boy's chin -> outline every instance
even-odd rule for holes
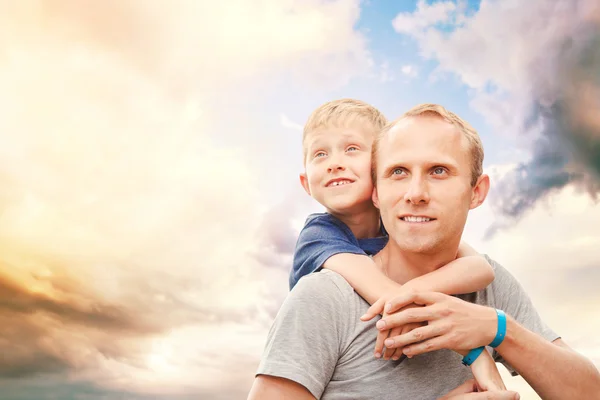
[[[337,214],[346,214],[346,215],[364,211],[370,208],[376,208],[370,200],[366,201],[358,201],[355,199],[344,201],[340,201],[342,200],[328,202],[328,204],[324,206],[330,213]]]

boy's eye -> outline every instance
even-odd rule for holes
[[[345,150],[348,151],[357,151],[359,150],[357,146],[350,146]]]
[[[433,169],[434,176],[435,175],[441,175],[445,173],[446,171],[446,169],[442,167],[437,167]]]
[[[323,151],[319,151],[314,154],[314,158],[318,158],[326,155],[327,154]]]
[[[392,170],[392,175],[400,175],[404,173],[405,171],[401,168],[396,168]]]

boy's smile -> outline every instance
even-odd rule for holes
[[[331,179],[326,185],[326,187],[340,187],[346,185],[352,184],[354,181],[344,178],[333,178],[335,179]]]

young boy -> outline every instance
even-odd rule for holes
[[[368,312],[374,315],[382,313],[385,302],[405,290],[428,290],[451,294],[470,293],[484,288],[494,280],[494,274],[492,268],[483,257],[465,243],[461,243],[456,260],[437,270],[400,285],[386,276],[383,270],[377,266],[372,257],[386,245],[388,238],[379,216],[379,211],[372,202],[373,184],[371,174],[371,146],[375,133],[388,122],[378,110],[366,103],[351,99],[342,99],[323,104],[312,113],[304,127],[303,144],[305,173],[300,175],[301,184],[308,194],[325,207],[326,212],[309,216],[298,238],[289,282],[291,291],[301,277],[324,268],[330,269],[343,276],[359,295],[372,305]],[[489,353],[484,351],[472,365],[473,374],[482,389],[504,389],[504,385]],[[383,349],[383,341],[389,336],[395,336],[412,330],[421,324],[412,324],[399,329],[378,334],[374,356],[397,361],[402,357],[402,349]]]

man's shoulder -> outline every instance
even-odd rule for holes
[[[321,297],[333,299],[337,299],[342,298],[346,299],[355,296],[356,294],[348,282],[338,273],[327,269],[324,269],[305,276],[299,280],[297,284],[289,294],[298,297],[304,297],[306,296],[310,298]]]
[[[508,285],[509,286],[515,283],[517,281],[512,274],[502,265],[497,261],[493,259],[488,255],[484,254],[485,258],[493,269],[495,277],[493,283],[489,287],[498,289]]]

